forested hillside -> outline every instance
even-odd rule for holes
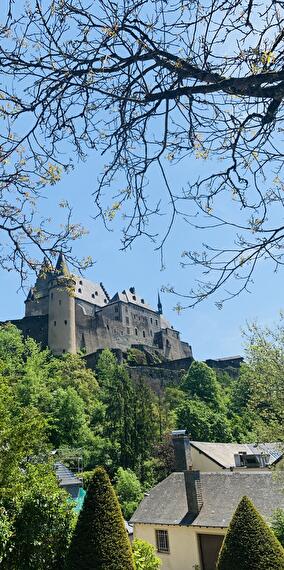
[[[0,488],[1,530],[0,559],[4,568],[17,567],[17,556],[36,561],[36,568],[58,568],[64,557],[63,544],[67,545],[75,516],[58,487],[53,471],[52,462],[60,460],[71,465],[74,458],[81,456],[87,482],[89,472],[99,465],[104,466],[115,484],[125,517],[130,517],[144,491],[169,473],[173,466],[173,457],[169,434],[173,428],[186,428],[193,440],[208,441],[235,441],[278,440],[282,438],[283,382],[283,325],[273,336],[252,326],[247,341],[247,364],[241,366],[240,377],[232,378],[226,373],[217,374],[202,362],[194,362],[184,375],[179,387],[167,387],[159,397],[142,381],[131,381],[126,365],[118,364],[110,350],[104,350],[99,359],[96,374],[87,368],[81,355],[53,356],[31,339],[24,340],[19,331],[11,324],[0,328]],[[40,515],[40,522],[37,526],[38,540],[29,542],[29,533]]]

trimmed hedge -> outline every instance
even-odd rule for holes
[[[272,531],[265,522],[248,497],[243,497],[235,511],[219,554],[216,570],[284,570],[284,550]]]
[[[69,551],[66,569],[71,570],[134,570],[134,562],[130,544],[125,527],[119,504],[115,493],[110,482],[109,478],[104,469],[99,467],[95,469],[94,474],[87,491],[83,507],[79,515],[78,521],[72,539]]]

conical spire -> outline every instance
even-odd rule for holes
[[[33,288],[30,288],[28,295],[25,302],[27,302],[33,300],[34,296],[33,293]]]
[[[158,302],[157,306],[158,310],[158,313],[161,314],[163,313],[162,305],[160,297],[160,294],[158,290]]]
[[[62,251],[61,251],[58,257],[58,259],[56,265],[56,273],[60,275],[66,275],[64,276],[70,275],[69,269],[63,253]]]
[[[47,274],[50,273],[52,268],[50,263],[47,257],[45,256],[40,269],[39,273],[39,277],[42,278],[46,278]]]

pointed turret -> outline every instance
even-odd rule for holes
[[[25,301],[25,303],[30,301],[34,299],[33,288],[30,288],[29,292]]]
[[[58,259],[56,265],[56,273],[59,275],[65,276],[69,276],[70,274],[68,266],[64,256],[63,252],[61,251],[58,257]]]
[[[159,292],[158,293],[158,305],[157,303],[158,312],[161,316],[163,312],[162,305]]]
[[[45,279],[47,276],[47,274],[51,273],[52,268],[50,263],[47,257],[46,258],[45,256],[43,261],[38,275],[40,279]]]

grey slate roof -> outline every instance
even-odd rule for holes
[[[164,525],[162,524],[177,525],[186,525],[210,527],[227,527],[240,500],[245,494],[249,497],[266,520],[270,518],[274,510],[279,507],[284,508],[284,499],[283,486],[280,481],[274,479],[271,471],[246,472],[228,471],[209,473],[200,473],[203,504],[199,513],[193,521],[189,519],[184,473],[180,472],[173,473],[153,488],[143,500],[132,517],[130,524],[138,523]]]
[[[108,303],[108,299],[106,294],[101,285],[97,283],[92,282],[82,277],[78,276],[74,276],[76,280],[75,295],[74,295],[76,299],[85,301],[89,303],[97,305],[101,307],[106,305]]]
[[[58,462],[54,464],[54,465],[56,476],[58,480],[61,487],[70,486],[76,486],[80,487],[82,486],[82,482],[63,464],[60,462]]]
[[[122,301],[126,303],[131,303],[142,308],[145,308],[152,311],[153,312],[158,312],[146,303],[144,299],[139,296],[135,290],[133,293],[128,289],[126,289],[122,292],[118,292],[114,295],[110,301],[110,303],[118,301]]]
[[[252,443],[250,444],[228,443],[219,443],[199,442],[191,441],[191,446],[200,451],[219,465],[225,468],[235,467],[235,461],[234,454],[237,454],[241,452],[245,452],[248,454],[265,454],[269,455],[269,459],[268,464],[271,465],[279,460],[283,455],[283,444],[271,443],[256,444]]]

